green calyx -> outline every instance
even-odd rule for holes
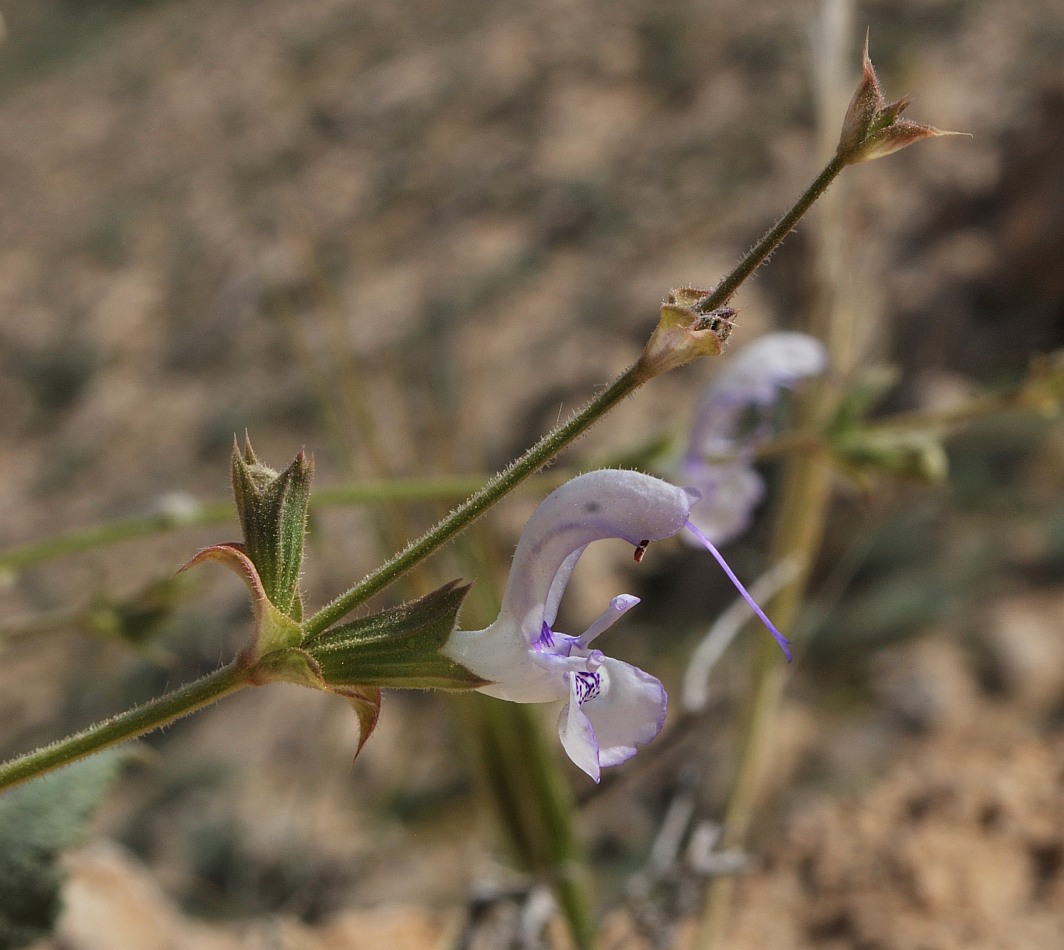
[[[427,595],[376,614],[334,627],[304,642],[301,647],[313,661],[327,688],[348,685],[402,688],[435,688],[451,690],[469,690],[484,685],[485,681],[440,653],[457,624],[458,613],[469,586],[451,582]]]
[[[302,451],[285,471],[279,474],[258,461],[251,447],[250,440],[246,439],[243,451],[235,443],[232,462],[232,481],[236,505],[243,532],[245,552],[254,565],[268,600],[281,613],[297,621],[303,618],[298,586],[303,554],[313,464]]]

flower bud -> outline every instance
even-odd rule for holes
[[[246,439],[243,454],[234,442],[232,466],[232,482],[237,509],[244,537],[244,550],[256,570],[267,598],[281,613],[298,621],[303,615],[298,589],[303,553],[313,463],[302,451],[285,471],[279,474],[258,461],[251,447],[250,440]]]

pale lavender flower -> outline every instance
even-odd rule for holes
[[[498,619],[483,631],[455,631],[442,652],[487,682],[479,691],[498,698],[518,702],[568,701],[559,718],[559,737],[569,757],[597,782],[601,768],[621,764],[659,733],[664,721],[668,696],[659,680],[635,666],[607,657],[590,643],[639,602],[637,597],[623,594],[613,598],[599,617],[578,637],[554,630],[560,600],[578,559],[590,542],[608,538],[624,539],[635,547],[638,559],[650,541],[665,539],[691,526],[688,518],[698,493],[634,471],[601,470],[579,476],[554,491],[533,513],[518,543]],[[756,605],[752,605],[786,651],[786,642]],[[725,564],[726,571],[746,597],[745,591]]]
[[[771,434],[771,414],[780,390],[794,386],[801,379],[821,374],[826,368],[826,353],[822,344],[811,336],[795,332],[769,333],[743,348],[704,391],[697,408],[688,444],[674,479],[698,489],[703,499],[693,508],[691,521],[712,541],[720,545],[743,533],[765,491],[763,479],[752,466],[758,444]]]

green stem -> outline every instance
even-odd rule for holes
[[[567,422],[546,435],[515,462],[485,484],[432,529],[306,621],[304,627],[308,638],[319,634],[451,540],[510,491],[550,461],[616,405],[651,378],[640,360],[624,371],[608,388],[590,401]],[[153,730],[248,684],[242,671],[233,663],[191,684],[42,749],[27,754],[0,766],[0,790],[118,743]],[[844,166],[833,158],[787,214],[747,253],[734,270],[699,305],[706,313],[722,305],[773,251]],[[207,522],[222,514],[213,507],[184,520],[165,516],[119,524],[14,552],[0,560],[0,567],[19,567],[62,554],[186,524]]]
[[[629,368],[606,390],[587,404],[567,422],[544,437],[508,468],[496,476],[423,536],[309,619],[305,625],[308,637],[318,634],[393,581],[455,536],[526,478],[548,462],[560,451],[581,435],[618,402],[633,392],[647,380],[638,362]],[[698,310],[707,313],[725,304],[745,280],[764,262],[844,168],[844,164],[836,155],[827,164],[793,206],[747,253],[732,272],[722,280],[715,290],[699,301]]]
[[[771,254],[782,242],[818,198],[823,194],[846,165],[835,155],[798,199],[792,208],[751,248],[733,271],[709,294],[698,302],[697,309],[703,313],[708,313],[728,303],[736,291]]]
[[[0,791],[4,790],[170,723],[247,685],[244,670],[231,663],[195,681],[143,705],[119,714],[54,743],[0,764]]]
[[[0,554],[0,570],[17,570],[62,557],[118,543],[161,534],[184,528],[223,523],[233,518],[232,502],[218,502],[200,505],[187,514],[178,515],[166,513],[123,519],[11,549]],[[315,507],[324,507],[466,497],[484,483],[484,475],[434,477],[367,481],[352,485],[320,489],[314,495]]]
[[[521,482],[549,462],[564,448],[574,441],[620,401],[641,386],[646,380],[638,363],[630,367],[604,391],[588,403],[565,423],[546,435],[506,469],[492,478],[462,504],[420,538],[307,620],[305,626],[307,638],[320,633],[438,549],[468,526]]]
[[[918,431],[951,429],[996,414],[1023,407],[1022,399],[1024,383],[1008,391],[980,396],[950,407],[914,410],[899,413],[869,422],[867,428],[873,431]]]
[[[232,502],[201,505],[186,515],[164,513],[116,521],[14,548],[0,554],[0,570],[16,570],[61,557],[151,535],[161,534],[188,526],[205,525],[224,521],[232,517]]]

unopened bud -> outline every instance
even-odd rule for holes
[[[242,451],[234,444],[232,467],[233,490],[244,537],[246,554],[255,566],[268,600],[282,613],[299,621],[302,609],[298,589],[302,561],[313,464],[302,451],[285,471],[279,474],[259,462],[248,439]]]

